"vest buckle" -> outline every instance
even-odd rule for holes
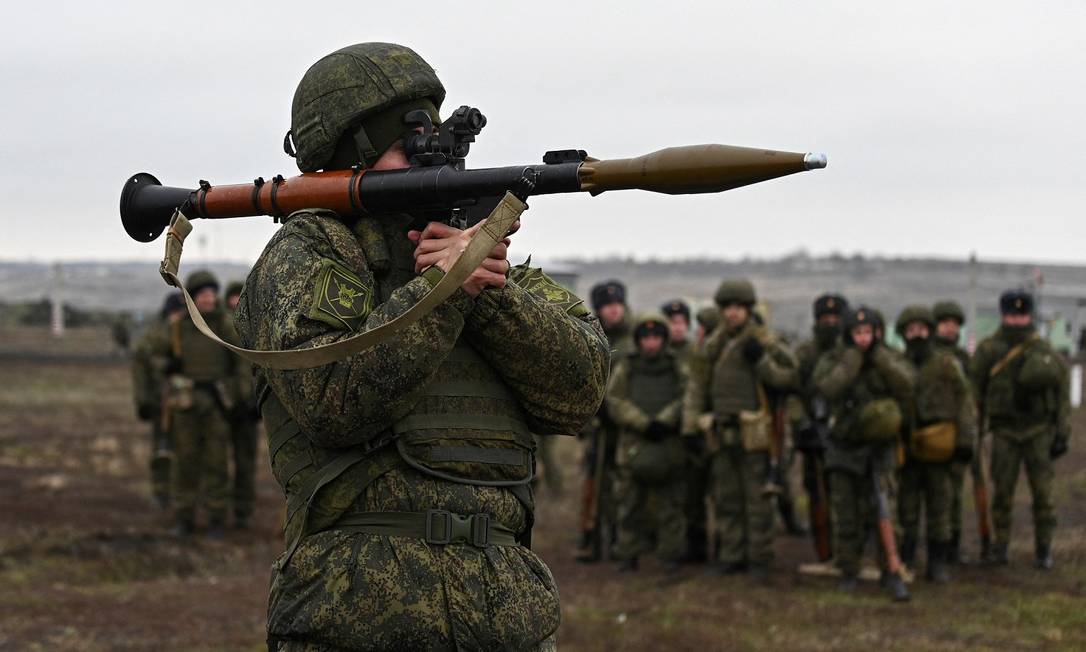
[[[448,511],[431,509],[425,512],[425,540],[430,544],[443,545],[459,543],[468,543],[477,547],[486,547],[490,541],[490,514],[480,513],[466,516],[452,513]]]

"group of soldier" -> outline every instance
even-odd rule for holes
[[[132,358],[133,387],[138,418],[149,423],[151,436],[151,482],[154,501],[160,509],[174,512],[173,535],[186,537],[195,531],[197,507],[205,508],[208,538],[223,538],[229,510],[232,506],[235,529],[247,529],[254,506],[258,416],[252,400],[251,369],[247,363],[201,334],[189,317],[181,293],[167,295],[157,320],[149,327],[135,347]],[[204,320],[227,339],[237,342],[232,316],[242,290],[241,282],[230,283],[221,299],[219,281],[208,271],[196,271],[187,278],[186,287]]]
[[[966,472],[971,470],[981,538],[980,562],[1007,566],[1014,493],[1023,465],[1032,495],[1036,568],[1051,569],[1055,516],[1052,497],[1053,461],[1067,452],[1070,429],[1069,373],[1066,363],[1035,329],[1033,296],[1025,290],[1009,290],[1000,297],[1001,326],[970,355],[959,345],[965,314],[953,300],[904,308],[892,326],[905,344],[903,351],[887,345],[884,315],[869,306],[852,306],[839,294],[823,294],[813,302],[813,337],[792,348],[768,327],[751,282],[737,279],[722,282],[711,306],[696,312],[696,335],[690,339],[691,309],[682,300],[670,301],[657,313],[630,317],[623,283],[608,280],[593,287],[590,300],[612,347],[612,368],[604,405],[581,434],[587,440],[582,505],[582,561],[595,562],[609,555],[623,572],[637,570],[640,556],[655,549],[664,572],[675,572],[683,561],[708,562],[711,573],[749,573],[757,582],[769,581],[774,555],[776,510],[787,533],[803,537],[807,529],[797,521],[788,480],[794,458],[802,458],[802,484],[808,499],[809,528],[818,560],[836,566],[842,591],[855,591],[866,544],[874,539],[881,583],[897,601],[910,599],[905,574],[917,561],[922,530],[926,539],[925,579],[934,583],[949,582],[948,566],[961,562],[963,488]],[[987,489],[994,487],[990,525]]]

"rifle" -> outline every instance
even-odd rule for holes
[[[262,177],[245,184],[214,186],[203,180],[196,189],[165,187],[150,173],[136,173],[125,182],[120,199],[120,214],[125,231],[135,240],[148,243],[159,236],[177,209],[187,217],[210,219],[268,215],[278,219],[304,208],[325,208],[346,219],[371,214],[410,213],[422,220],[443,220],[463,228],[484,219],[503,196],[527,178],[532,188],[526,195],[585,192],[595,195],[611,190],[638,189],[669,194],[714,193],[826,166],[826,156],[718,145],[699,145],[669,148],[635,158],[596,160],[581,150],[548,151],[541,164],[477,169],[464,168],[469,145],[487,122],[478,109],[462,106],[442,123],[436,134],[425,111],[405,114],[405,122],[424,131],[404,138],[404,147],[414,167],[398,170],[353,169],[307,173],[289,178],[278,175],[266,182]]]
[[[784,479],[782,469],[784,452],[787,411],[785,405],[785,394],[775,393],[772,402],[771,427],[769,441],[769,463],[762,491],[766,495],[780,496],[784,491]]]
[[[807,478],[806,486],[809,500],[809,518],[813,544],[818,559],[822,562],[828,561],[832,556],[832,537],[828,491],[826,485],[823,458],[830,431],[830,418],[828,405],[824,398],[818,395],[813,395],[808,402],[809,419],[799,428],[796,446],[804,455]]]
[[[904,580],[903,566],[898,552],[893,522],[893,516],[890,511],[889,500],[878,480],[878,465],[873,463],[871,472],[874,495],[874,499],[877,515],[877,531],[878,539],[886,558],[887,572]]]
[[[981,560],[985,560],[991,555],[992,529],[992,523],[990,513],[990,504],[988,488],[989,478],[984,462],[987,447],[985,433],[987,429],[986,416],[981,408],[978,420],[980,424],[978,432],[978,444],[971,463],[971,471],[973,482],[974,505],[977,519],[981,548]]]

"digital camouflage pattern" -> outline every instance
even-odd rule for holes
[[[236,525],[245,526],[254,509],[256,494],[256,465],[258,445],[258,413],[255,399],[250,388],[247,395],[239,397],[239,404],[229,417],[231,450],[233,462],[232,504]],[[240,375],[251,379],[252,366],[242,358],[236,358]],[[243,283],[235,282],[228,285],[225,295],[238,294],[243,290]],[[233,312],[228,310],[228,322],[233,325]],[[251,387],[251,382],[246,384]]]
[[[652,542],[656,540],[658,553],[663,560],[679,561],[686,547],[685,483],[682,471],[685,460],[684,449],[679,435],[682,401],[687,375],[685,367],[670,351],[665,350],[658,355],[650,357],[640,351],[626,355],[615,364],[609,384],[606,400],[609,412],[619,430],[616,454],[615,487],[618,533],[617,556],[622,559],[636,559],[638,555],[650,550]],[[671,430],[661,439],[650,438],[646,432],[653,420]],[[665,479],[652,481],[639,476],[636,468],[651,468]]]
[[[994,487],[992,510],[995,545],[1005,549],[1010,537],[1014,495],[1020,470],[1024,465],[1031,492],[1035,542],[1040,546],[1050,546],[1057,523],[1052,492],[1054,471],[1049,452],[1055,437],[1070,438],[1069,374],[1062,359],[1031,327],[1024,329],[1002,326],[978,345],[971,369],[973,384],[980,401],[980,407],[992,436],[991,476]],[[1023,382],[1023,371],[1028,366],[1052,368],[1054,383],[1047,386],[1033,386]],[[1009,353],[1020,345],[1019,354],[1009,359]]]
[[[600,326],[574,297],[555,303],[543,292],[529,292],[520,284],[542,290],[547,285],[538,270],[514,268],[504,290],[487,289],[474,300],[461,290],[395,337],[347,359],[312,369],[258,371],[258,387],[267,387],[267,402],[280,403],[301,435],[277,442],[277,423],[267,420],[273,469],[290,502],[306,479],[328,462],[359,453],[359,459],[319,490],[304,524],[306,533],[291,558],[281,557],[274,572],[268,619],[270,636],[291,641],[284,649],[534,649],[549,645],[560,618],[556,586],[545,566],[530,550],[517,546],[431,545],[420,539],[355,532],[333,527],[348,512],[448,510],[460,514],[484,513],[513,532],[523,533],[531,520],[530,508],[509,488],[450,482],[405,465],[389,442],[396,438],[394,426],[423,413],[446,425],[431,424],[438,438],[464,438],[477,446],[504,446],[521,440],[513,433],[457,427],[456,421],[514,414],[539,435],[575,434],[600,404],[606,382],[608,351]],[[271,241],[250,274],[235,318],[245,346],[279,350],[303,348],[331,342],[390,321],[419,300],[436,281],[431,273],[415,276],[411,242],[405,236],[411,217],[362,218],[349,227],[324,211],[295,213]],[[317,291],[329,259],[349,271],[358,287],[373,292],[374,303],[337,326],[309,314],[327,294]],[[456,388],[458,383],[488,390],[498,384],[507,396],[441,396],[443,387]],[[294,518],[287,530],[287,542],[300,533],[303,516]]]
[[[950,465],[952,495],[951,496],[950,517],[951,539],[956,542],[960,541],[962,529],[964,503],[963,499],[964,483],[967,467],[971,470],[974,483],[986,481],[978,465],[984,463],[980,455],[981,448],[980,441],[984,434],[980,429],[980,422],[978,417],[976,453],[972,464],[953,462]],[[954,355],[966,372],[966,378],[975,407],[977,398],[972,386],[971,367],[971,359],[968,352],[954,341],[947,341],[934,335],[933,340],[937,349],[943,349]],[[937,320],[940,313],[936,310]]]
[[[704,350],[695,357],[683,402],[683,433],[696,433],[703,430],[698,425],[710,416],[715,426],[707,441],[710,492],[716,517],[719,545],[719,561],[726,565],[748,562],[760,566],[767,566],[773,559],[773,515],[771,497],[762,493],[769,461],[767,451],[745,451],[738,435],[738,414],[743,411],[755,411],[769,406],[761,406],[756,388],[759,383],[769,391],[795,391],[798,383],[798,373],[792,354],[764,327],[750,319],[737,330],[731,333],[723,322],[706,342]],[[744,357],[743,349],[749,339],[758,339],[765,351],[753,365]]]
[[[814,387],[829,401],[834,423],[826,456],[826,470],[829,476],[835,559],[844,574],[854,576],[859,570],[864,545],[877,519],[873,496],[875,483],[882,487],[890,502],[891,514],[895,514],[897,443],[874,444],[863,441],[857,433],[857,416],[866,404],[876,400],[890,398],[906,404],[911,400],[914,380],[913,373],[904,357],[877,343],[865,354],[853,346],[840,345],[820,358],[813,374]]]

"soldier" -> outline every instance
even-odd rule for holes
[[[901,560],[909,566],[915,562],[922,510],[926,522],[927,544],[926,579],[936,583],[945,583],[950,579],[946,568],[951,544],[950,512],[952,493],[950,463],[966,464],[972,459],[976,434],[976,414],[965,371],[958,359],[946,349],[934,347],[930,336],[935,323],[931,312],[926,306],[909,306],[901,312],[894,327],[906,345],[906,357],[916,370],[906,459],[900,475],[899,517],[902,531]]]
[[[684,400],[683,432],[692,436],[703,435],[710,468],[711,497],[714,504],[719,543],[717,572],[731,574],[750,570],[754,578],[760,581],[767,579],[773,556],[773,518],[771,494],[765,491],[770,469],[769,445],[772,416],[769,412],[767,392],[794,390],[799,377],[792,356],[766,329],[755,322],[751,312],[756,300],[753,285],[745,279],[723,281],[714,298],[721,311],[721,323],[693,364]]]
[[[170,506],[171,478],[173,447],[168,425],[163,420],[163,401],[167,368],[169,357],[165,354],[169,346],[170,324],[182,318],[186,312],[182,294],[175,292],[166,296],[157,321],[149,326],[134,349],[131,368],[133,389],[138,418],[149,423],[151,427],[150,449],[151,453],[150,472],[153,501],[161,510],[168,510]]]
[[[695,337],[698,347],[702,347],[707,339],[717,327],[720,321],[720,310],[715,304],[704,307],[697,311],[695,319],[697,323],[696,335]]]
[[[233,481],[233,507],[236,529],[247,529],[255,504],[257,441],[257,423],[260,415],[255,405],[255,398],[251,394],[240,398],[240,403],[231,415],[230,424],[234,474]],[[224,298],[228,318],[232,320],[244,286],[243,282],[233,281],[227,285]],[[238,364],[243,366],[239,370],[239,374],[251,374],[251,367],[243,360],[238,359]]]
[[[692,354],[695,347],[688,338],[691,321],[691,313],[690,308],[683,300],[675,299],[664,304],[661,310],[667,321],[669,332],[669,349],[681,360]]]
[[[997,331],[979,344],[972,365],[972,376],[982,414],[992,435],[991,474],[994,486],[992,511],[995,537],[990,562],[999,565],[1009,564],[1008,547],[1012,522],[1013,500],[1020,469],[1024,465],[1031,492],[1035,549],[1035,567],[1046,571],[1053,567],[1051,544],[1057,521],[1052,497],[1053,461],[1067,452],[1070,432],[1069,376],[1065,362],[1036,331],[1033,320],[1034,297],[1025,290],[1008,290],[1000,297],[1001,325]]]
[[[168,338],[158,343],[152,354],[168,357],[167,374],[168,389],[165,407],[175,448],[175,463],[173,500],[176,520],[172,533],[176,536],[187,536],[193,532],[198,499],[202,491],[208,516],[208,537],[222,539],[229,500],[228,444],[230,435],[228,419],[249,386],[249,380],[243,373],[237,358],[198,331],[188,316],[170,322]],[[185,286],[206,322],[228,341],[237,342],[237,336],[218,298],[219,286],[217,279],[208,271],[196,271],[187,278]]]
[[[575,434],[602,401],[608,369],[607,340],[581,301],[536,269],[507,263],[508,240],[499,243],[453,295],[389,339],[336,362],[299,370],[259,369],[255,375],[274,473],[288,500],[287,550],[275,564],[268,611],[269,648],[283,650],[368,649],[552,649],[561,613],[556,588],[547,566],[527,547],[532,520],[533,435]],[[415,231],[411,215],[380,215],[347,220],[320,209],[291,214],[249,273],[235,318],[245,346],[267,350],[305,349],[385,325],[420,301],[454,264],[479,225],[465,231],[434,221]],[[292,137],[301,171],[409,168],[402,138],[415,132],[402,118],[412,110],[428,111],[435,121],[445,91],[432,68],[411,49],[388,43],[364,43],[344,48],[319,60],[302,77],[292,107]]]
[[[843,318],[849,308],[846,299],[838,294],[827,293],[820,296],[813,303],[814,324],[812,338],[800,344],[794,351],[799,373],[800,396],[803,405],[798,421],[794,424],[795,446],[803,455],[803,484],[808,497],[809,517],[814,547],[820,561],[828,561],[832,555],[832,533],[827,479],[825,475],[825,450],[829,434],[830,415],[826,399],[815,390],[813,376],[816,365],[820,357],[833,350],[840,344]]]
[[[950,465],[952,495],[950,511],[951,539],[947,553],[949,563],[956,564],[961,562],[961,543],[963,499],[963,491],[966,467],[971,470],[974,488],[979,490],[985,497],[978,509],[987,510],[987,478],[984,472],[979,439],[982,434],[978,429],[978,440],[973,460],[968,464],[952,461]],[[936,348],[945,350],[955,356],[966,372],[973,400],[977,398],[972,391],[970,375],[971,360],[968,352],[959,345],[961,330],[965,322],[965,315],[960,305],[955,301],[945,300],[936,303],[932,309],[935,322],[935,331],[933,341]],[[990,553],[990,540],[983,531],[981,537],[981,559],[987,558]],[[987,524],[987,513],[983,517],[983,522]],[[982,529],[987,526],[982,524]]]
[[[683,474],[685,455],[679,432],[683,393],[687,372],[678,355],[668,345],[670,329],[663,316],[649,315],[637,320],[633,335],[636,351],[625,355],[615,363],[609,384],[606,401],[609,413],[619,429],[616,457],[615,484],[618,530],[617,556],[621,559],[620,570],[637,570],[639,555],[648,550],[655,540],[665,571],[676,572],[685,547],[686,524],[684,512],[685,484]]]
[[[876,317],[871,309],[863,306],[849,312],[844,322],[843,344],[820,358],[814,372],[814,388],[830,402],[833,425],[826,454],[826,470],[829,476],[834,538],[833,551],[842,575],[840,590],[847,592],[855,591],[864,544],[874,528],[879,509],[887,519],[896,514],[893,508],[896,462],[902,419],[900,404],[910,401],[913,383],[912,372],[902,356],[893,354],[875,334]],[[891,567],[889,554],[880,546],[879,554],[883,569],[883,583],[888,586],[894,599],[900,601],[909,600],[909,594],[903,577]]]
[[[594,563],[602,559],[605,542],[615,543],[616,537],[616,518],[611,471],[614,467],[617,431],[604,402],[594,418],[582,428],[581,436],[588,441],[583,459],[585,478],[582,493],[581,532],[581,549],[585,551],[576,560],[586,563]],[[626,286],[619,281],[610,280],[595,284],[589,293],[592,306],[607,337],[611,351],[611,360],[615,361],[633,350],[631,321],[626,303]]]

